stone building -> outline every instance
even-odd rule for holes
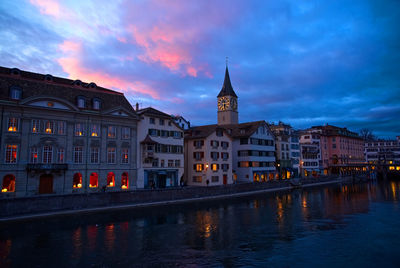
[[[174,120],[174,118],[169,115],[150,107],[142,109],[136,111],[140,118],[138,125],[138,138],[137,157],[138,177],[137,188],[158,188],[175,187],[179,185],[184,170],[183,141],[183,130]]]
[[[46,194],[90,193],[100,191],[115,191],[135,189],[137,176],[136,161],[137,125],[138,118],[134,110],[122,93],[100,87],[93,83],[89,83],[19,70],[0,67],[0,100],[1,114],[0,121],[1,145],[0,164],[0,178],[2,182],[2,197],[19,197]]]

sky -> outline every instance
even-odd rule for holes
[[[393,138],[400,134],[400,1],[393,0],[319,0],[300,0],[296,1],[278,0],[181,0],[106,0],[87,1],[83,0],[1,0],[0,5],[0,66],[82,80],[123,92],[132,105],[139,103],[141,108],[151,106],[167,113],[182,115],[194,125],[212,124],[217,122],[217,96],[222,87],[227,56],[232,85],[238,97],[239,122],[260,120],[288,123],[299,129],[328,123],[358,132],[362,128],[367,128],[380,138]]]

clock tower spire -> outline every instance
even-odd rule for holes
[[[228,68],[228,66],[226,66],[225,76],[223,85],[221,90],[217,97],[218,99],[218,125],[234,124],[238,124],[238,112],[237,108],[238,108],[237,96],[234,91],[231,83]]]

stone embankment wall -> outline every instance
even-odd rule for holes
[[[0,218],[23,215],[54,212],[58,211],[83,209],[138,204],[186,199],[235,194],[240,193],[278,188],[291,187],[290,181],[275,181],[260,183],[247,183],[221,186],[203,187],[188,187],[168,189],[140,190],[120,192],[111,192],[84,194],[52,195],[10,199],[0,199]],[[323,177],[325,178],[302,179],[302,185],[338,180],[336,178]]]

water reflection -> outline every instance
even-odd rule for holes
[[[395,248],[399,248],[400,233],[396,223],[400,221],[400,215],[397,208],[400,190],[400,182],[376,182],[350,185],[338,185],[326,187],[295,190],[291,192],[272,193],[235,199],[158,208],[120,211],[87,216],[81,215],[65,218],[11,224],[0,226],[0,266],[26,266],[27,259],[41,267],[61,263],[65,266],[99,266],[103,267],[140,265],[155,266],[298,266],[299,259],[314,266],[324,263],[320,257],[311,254],[320,254],[329,259],[330,254],[320,253],[316,243],[322,248],[331,247],[332,255],[337,257],[330,263],[338,265],[349,256],[356,260],[361,255],[356,252],[380,249],[389,254]],[[378,247],[369,247],[361,233],[367,233],[377,241],[383,236],[386,240]],[[385,260],[394,261],[393,255],[386,255]],[[386,229],[390,230],[390,236],[384,233]],[[287,252],[296,259],[291,260],[288,256]],[[306,256],[315,256],[309,261]],[[18,258],[23,254],[25,259]],[[389,249],[386,245],[393,245]]]

